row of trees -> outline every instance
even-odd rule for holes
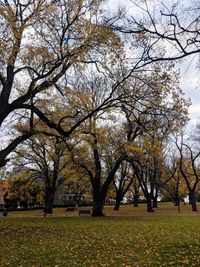
[[[52,212],[54,196],[57,188],[70,180],[83,179],[87,179],[91,184],[93,199],[93,216],[103,215],[103,205],[113,181],[118,192],[116,198],[117,202],[116,210],[119,206],[120,202],[132,184],[135,179],[137,179],[148,203],[148,211],[152,211],[152,199],[156,203],[159,191],[158,180],[162,176],[161,172],[164,162],[163,152],[168,140],[168,136],[177,131],[187,120],[187,108],[189,104],[182,96],[182,92],[177,85],[178,77],[171,66],[163,70],[162,65],[158,65],[148,74],[141,73],[141,78],[133,78],[120,86],[120,99],[109,108],[100,111],[83,123],[76,132],[67,139],[46,127],[44,123],[34,118],[35,129],[39,134],[32,137],[16,150],[15,169],[18,164],[18,169],[24,168],[35,177],[40,177],[43,181],[46,211]],[[81,81],[73,96],[70,91],[71,98],[68,104],[69,111],[79,107],[79,112],[83,113],[96,106],[101,102],[107,89],[103,90],[106,80],[99,75],[89,81],[89,76]],[[60,113],[61,101],[54,94],[54,107],[52,118],[56,120]],[[28,126],[23,121],[16,125],[19,132]],[[68,123],[75,118],[68,116]],[[46,100],[41,100],[44,108]]]
[[[198,30],[198,14],[188,25],[182,24],[175,12],[175,7],[166,9],[167,13],[162,11],[160,15],[171,23],[152,17],[148,4],[144,1],[145,6],[139,7],[148,17],[138,21],[134,15],[130,16],[121,10],[114,15],[105,10],[104,1],[99,0],[79,1],[68,0],[56,1],[18,1],[1,1],[0,6],[1,39],[0,43],[1,57],[0,90],[0,121],[2,144],[0,155],[0,167],[4,166],[15,149],[21,165],[33,176],[43,179],[46,208],[51,212],[53,200],[57,186],[63,184],[67,177],[86,177],[91,182],[94,206],[93,216],[102,216],[103,203],[108,191],[116,176],[124,177],[130,168],[131,175],[137,178],[147,200],[149,212],[151,208],[151,199],[157,199],[158,190],[157,177],[162,176],[159,166],[163,164],[163,152],[170,134],[175,133],[186,123],[189,101],[185,100],[178,81],[178,74],[171,63],[160,63],[160,61],[182,58],[188,55],[199,53]],[[164,44],[177,54],[165,55]],[[157,25],[163,21],[163,28]],[[195,12],[188,9],[186,14]],[[119,187],[120,183],[116,181],[115,186]],[[9,133],[9,139],[4,136]]]
[[[193,211],[197,211],[196,199],[199,198],[199,179],[200,175],[199,162],[200,151],[197,144],[195,150],[189,141],[177,140],[177,137],[170,141],[170,145],[173,149],[169,149],[168,143],[162,144],[156,140],[153,140],[148,136],[131,146],[123,143],[119,143],[118,135],[116,138],[116,128],[113,137],[109,128],[105,127],[99,129],[98,140],[98,145],[99,165],[97,165],[94,155],[93,138],[87,137],[73,144],[73,149],[69,143],[66,149],[66,143],[58,143],[56,139],[53,147],[48,137],[44,140],[44,136],[36,137],[32,140],[26,142],[21,149],[17,151],[15,167],[10,173],[7,172],[5,183],[6,193],[5,198],[7,206],[12,205],[14,200],[24,207],[45,203],[45,208],[48,213],[52,213],[55,195],[62,197],[63,191],[74,196],[77,204],[85,193],[89,194],[94,191],[93,186],[95,186],[98,193],[98,197],[94,203],[93,211],[97,215],[103,215],[103,206],[107,197],[112,196],[117,200],[114,209],[118,210],[122,201],[124,196],[134,199],[134,206],[137,206],[140,196],[145,197],[147,204],[147,211],[152,212],[157,206],[158,197],[167,200],[173,201],[175,205],[179,206],[182,199],[188,196]],[[65,151],[65,157],[58,156],[60,151]],[[107,183],[109,183],[107,191],[103,191]],[[113,140],[107,139],[107,133]],[[95,185],[95,179],[100,183]],[[101,177],[97,176],[99,170]],[[121,154],[120,164],[118,163]],[[120,165],[115,169],[116,164]],[[120,145],[120,150],[116,149]],[[114,176],[110,178],[113,172]]]

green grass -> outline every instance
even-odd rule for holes
[[[38,217],[27,218],[29,217],[14,218],[11,214],[11,218],[0,218],[0,266],[24,267],[41,266],[47,266],[80,267],[88,266],[92,267],[105,266],[111,267],[122,266],[130,267],[135,266],[168,266],[200,266],[200,220],[199,216],[186,215],[176,216],[165,216],[153,214],[149,216],[92,218],[87,217],[49,217],[45,219]]]

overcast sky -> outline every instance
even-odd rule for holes
[[[192,106],[189,108],[189,112],[191,117],[191,123],[194,124],[198,121],[200,121],[200,69],[197,65],[198,61],[198,57],[194,58],[196,59],[192,59],[188,58],[180,68],[181,74],[181,86],[183,89],[186,95],[186,97],[190,97],[192,102]]]

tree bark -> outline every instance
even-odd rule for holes
[[[116,204],[115,202],[114,210],[118,211],[120,206],[120,202],[122,201],[116,199]]]
[[[104,216],[103,212],[104,202],[104,198],[100,197],[94,197],[93,200],[93,205],[92,216],[95,217],[99,217]]]
[[[46,194],[45,199],[45,212],[48,214],[53,214],[53,209],[54,197],[55,193],[53,189],[52,191],[48,191]]]
[[[192,211],[196,212],[197,211],[198,211],[197,207],[196,200],[195,192],[191,191],[189,194],[189,203],[190,203],[192,207]]]
[[[134,195],[133,199],[134,203],[134,207],[138,207],[139,197],[139,195]]]
[[[148,197],[146,198],[147,202],[147,212],[154,212],[152,204],[152,198],[150,197]]]
[[[153,198],[153,208],[158,208],[157,196],[156,194]]]
[[[118,192],[116,195],[116,202],[114,208],[114,210],[117,210],[115,211],[119,210],[120,205],[122,198],[120,193]]]

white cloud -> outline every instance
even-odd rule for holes
[[[200,121],[200,102],[195,104],[194,104],[189,108],[189,112],[191,119],[191,124],[197,124],[195,123]]]

